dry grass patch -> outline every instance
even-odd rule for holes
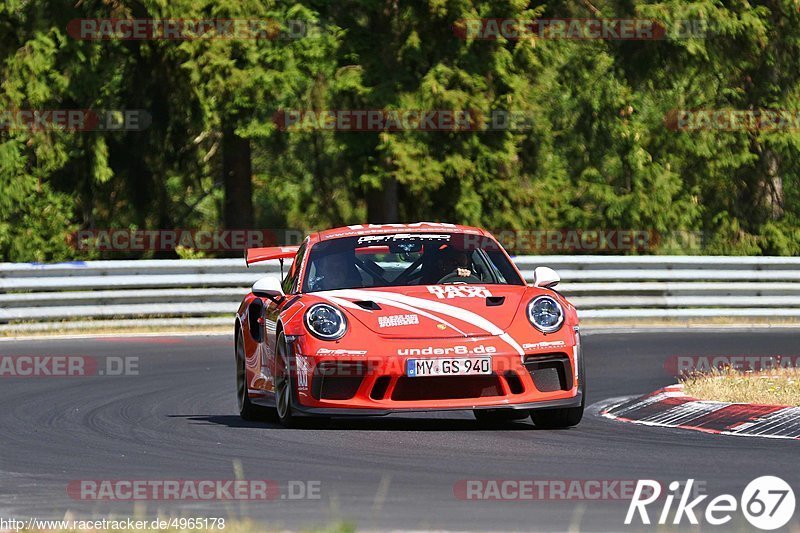
[[[750,371],[742,372],[730,368],[726,368],[708,373],[691,375],[683,379],[684,391],[689,396],[704,400],[729,402],[789,406],[800,406],[800,369],[792,368],[780,368],[754,372]]]

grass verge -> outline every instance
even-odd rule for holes
[[[800,406],[800,369],[794,368],[780,368],[754,372],[742,372],[728,368],[707,373],[691,375],[683,379],[684,391],[687,395],[698,399],[724,402],[790,406]]]

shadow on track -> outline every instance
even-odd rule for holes
[[[492,430],[515,431],[525,431],[540,430],[529,421],[516,421],[488,424],[469,419],[392,417],[384,418],[379,417],[349,418],[344,417],[333,419],[306,419],[300,430],[359,430],[382,431],[417,431],[424,432],[447,431],[481,431]],[[282,426],[273,422],[254,422],[246,421],[235,415],[167,415],[171,418],[181,418],[195,424],[208,425],[218,425],[234,428],[249,428],[269,430],[285,430]],[[551,432],[555,430],[546,430]]]

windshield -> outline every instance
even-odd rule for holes
[[[356,288],[451,284],[498,284],[521,285],[525,284],[497,242],[487,237],[460,233],[395,233],[341,238],[317,243],[311,250],[303,285],[303,292]]]

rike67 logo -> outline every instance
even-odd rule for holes
[[[780,478],[773,476],[762,476],[750,482],[744,490],[739,501],[731,494],[722,494],[706,502],[704,512],[701,505],[709,495],[701,495],[691,499],[694,480],[689,478],[685,483],[674,481],[669,484],[669,492],[663,500],[663,506],[660,513],[654,518],[659,525],[667,525],[672,514],[671,524],[676,525],[685,524],[684,520],[693,525],[699,525],[698,515],[704,518],[706,523],[713,525],[722,525],[730,522],[739,509],[750,524],[761,530],[774,530],[784,526],[790,521],[794,514],[796,504],[795,495],[790,485]],[[661,498],[661,484],[653,480],[639,480],[626,515],[625,524],[631,525],[637,515],[642,524],[649,525],[651,520],[647,507]],[[677,498],[678,502],[673,512],[673,504]]]

